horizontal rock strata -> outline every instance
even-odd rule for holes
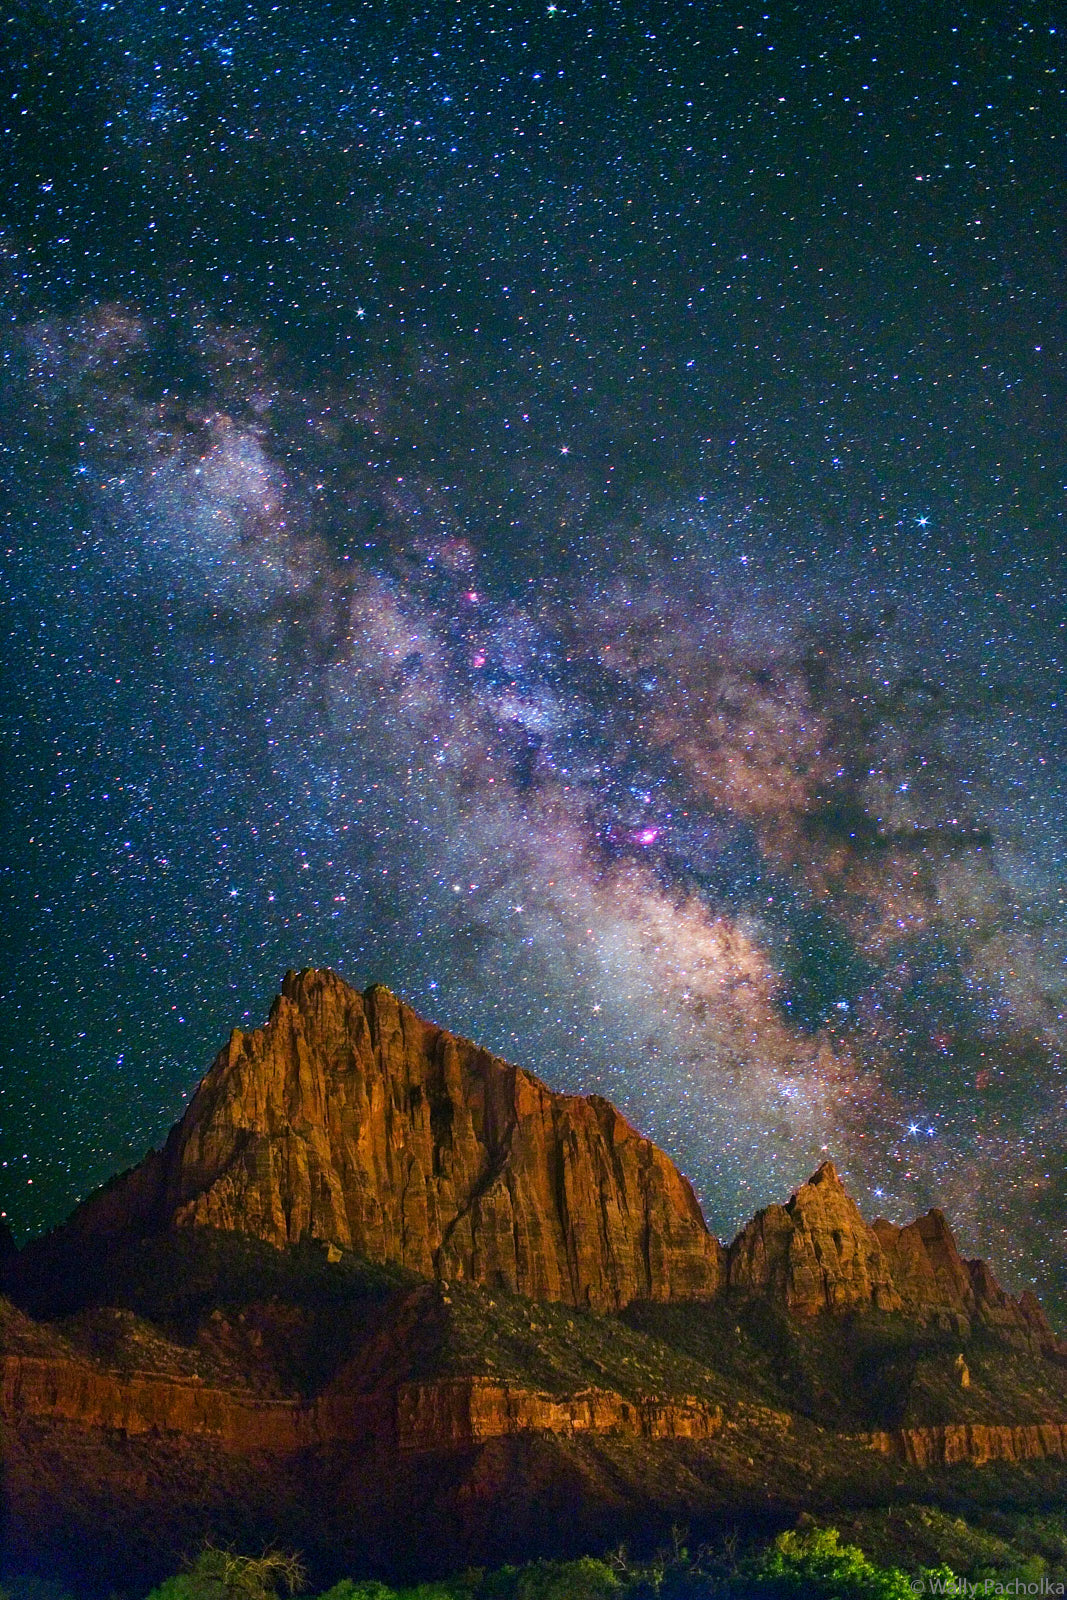
[[[355,1445],[391,1444],[403,1452],[454,1450],[495,1438],[527,1433],[559,1435],[615,1433],[645,1439],[708,1439],[722,1428],[722,1408],[692,1397],[627,1399],[610,1390],[590,1389],[569,1397],[556,1397],[479,1377],[401,1383],[391,1392],[367,1395],[328,1391],[309,1404],[237,1394],[191,1380],[148,1374],[112,1374],[79,1363],[11,1355],[0,1362],[0,1421],[7,1425],[51,1419],[132,1436],[169,1434],[211,1440],[228,1451],[288,1454],[316,1445],[343,1442]]]
[[[48,1418],[71,1422],[83,1428],[113,1430],[129,1435],[162,1434],[207,1438],[235,1452],[262,1450],[285,1454],[319,1442],[370,1438],[392,1429],[391,1405],[377,1396],[328,1394],[309,1405],[236,1393],[187,1379],[148,1374],[115,1374],[75,1362],[64,1362],[29,1356],[7,1356],[0,1363],[0,1419],[10,1425],[24,1420]]]
[[[886,1456],[923,1469],[965,1462],[980,1465],[995,1461],[1018,1462],[1067,1457],[1067,1422],[1050,1421],[1024,1424],[995,1424],[961,1423],[878,1431],[863,1435],[862,1441]]]
[[[710,1439],[722,1429],[722,1407],[690,1397],[678,1400],[626,1399],[611,1391],[592,1389],[564,1398],[529,1392],[483,1378],[461,1378],[433,1383],[401,1385],[397,1397],[397,1440],[400,1449],[411,1451],[459,1447],[525,1431],[563,1435],[579,1433],[616,1433],[650,1439]]]

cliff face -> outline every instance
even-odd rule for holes
[[[758,1212],[737,1237],[729,1250],[728,1279],[732,1287],[777,1298],[800,1316],[864,1307],[898,1311],[902,1303],[877,1233],[864,1222],[854,1201],[847,1195],[831,1162],[825,1162],[784,1206],[775,1205]]]
[[[379,1393],[349,1392],[341,1382],[309,1403],[267,1399],[165,1375],[109,1372],[73,1357],[0,1355],[0,1420],[12,1428],[28,1419],[67,1422],[87,1431],[104,1430],[130,1437],[168,1435],[209,1440],[224,1452],[286,1456],[301,1450],[335,1444],[409,1452],[454,1450],[492,1438],[527,1433],[566,1435],[585,1432],[653,1439],[713,1437],[722,1426],[722,1408],[696,1398],[631,1400],[605,1389],[591,1389],[563,1399],[477,1376],[402,1383]]]
[[[756,1214],[729,1248],[727,1271],[728,1284],[746,1291],[772,1295],[799,1316],[867,1309],[900,1312],[920,1320],[936,1318],[964,1329],[975,1320],[1053,1352],[1060,1348],[1039,1304],[1029,1293],[1016,1300],[1002,1289],[985,1262],[963,1260],[945,1216],[935,1209],[903,1228],[881,1219],[867,1225],[830,1162],[825,1162],[784,1206],[771,1206]]]
[[[958,1423],[875,1432],[861,1436],[862,1441],[882,1454],[910,1465],[928,1469],[965,1462],[980,1466],[995,1461],[1016,1463],[1067,1458],[1067,1423],[1051,1422],[1009,1425]]]
[[[165,1146],[87,1201],[59,1233],[68,1246],[201,1226],[248,1234],[277,1247],[310,1238],[441,1281],[459,1280],[504,1288],[532,1298],[613,1311],[636,1301],[711,1300],[724,1287],[777,1300],[799,1317],[871,1309],[967,1328],[975,1320],[1067,1359],[1035,1299],[1008,1296],[984,1263],[961,1258],[945,1216],[935,1209],[906,1227],[866,1222],[828,1161],[785,1203],[759,1211],[725,1252],[706,1227],[691,1188],[669,1159],[601,1099],[555,1094],[534,1076],[423,1020],[381,985],[360,994],[330,972],[289,973],[264,1028],[230,1037]]]
[[[726,1252],[708,1232],[691,1189],[670,1161],[604,1101],[555,1094],[533,1076],[424,1021],[380,986],[360,994],[329,972],[289,974],[264,1029],[232,1035],[163,1148],[89,1199],[57,1233],[13,1256],[0,1236],[0,1264],[19,1306],[0,1299],[0,1539],[35,1562],[41,1549],[76,1553],[108,1584],[137,1570],[147,1587],[207,1534],[257,1547],[279,1536],[329,1564],[403,1565],[429,1543],[478,1565],[559,1549],[562,1529],[587,1547],[655,1520],[826,1504],[827,1485],[896,1492],[902,1472],[968,1462],[1047,1463],[1054,1479],[1067,1455],[1067,1358],[1032,1295],[1013,1300],[983,1263],[962,1260],[945,1217],[935,1210],[905,1227],[865,1222],[828,1161],[786,1202],[757,1213]],[[816,1319],[855,1310],[896,1314],[892,1340],[862,1342],[870,1330]],[[749,1299],[771,1301],[814,1323],[803,1334]],[[414,1287],[367,1267],[366,1260],[403,1267],[427,1281]],[[308,1239],[327,1248],[281,1251]]]
[[[456,1378],[430,1383],[408,1383],[399,1388],[396,1400],[396,1434],[398,1449],[411,1452],[462,1448],[492,1438],[531,1432],[558,1435],[615,1433],[645,1439],[705,1439],[715,1436],[723,1426],[722,1408],[691,1397],[679,1400],[629,1400],[607,1390],[591,1389],[565,1399],[534,1393],[482,1378]]]
[[[232,1034],[164,1148],[81,1207],[70,1224],[74,1237],[197,1225],[246,1232],[277,1246],[312,1237],[429,1276],[497,1285],[532,1297],[612,1310],[637,1299],[710,1298],[723,1282],[723,1251],[705,1225],[691,1188],[667,1157],[634,1131],[606,1101],[554,1094],[535,1077],[424,1021],[382,986],[360,994],[330,972],[289,974],[264,1029]]]
[[[1051,1354],[1059,1351],[1059,1343],[1038,1301],[1028,1292],[1016,1300],[1001,1287],[985,1261],[962,1259],[946,1217],[935,1208],[909,1225],[899,1229],[879,1218],[872,1227],[883,1247],[904,1313],[924,1317],[935,1316],[962,1325],[977,1322],[1001,1332],[1019,1337]]]

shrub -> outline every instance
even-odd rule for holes
[[[398,1600],[397,1592],[386,1585],[376,1580],[356,1581],[346,1578],[341,1580],[322,1595],[319,1600]]]
[[[621,1586],[618,1576],[604,1561],[588,1557],[570,1561],[536,1561],[519,1568],[506,1567],[488,1575],[481,1588],[481,1600],[609,1600],[617,1594]]]
[[[780,1534],[771,1547],[745,1566],[736,1588],[741,1593],[786,1600],[865,1600],[915,1600],[911,1577],[899,1568],[875,1566],[858,1547],[841,1543],[837,1529],[829,1528],[806,1531],[790,1531]],[[926,1573],[927,1593],[937,1593],[936,1584],[941,1584],[941,1592],[952,1593],[958,1581],[948,1568]]]

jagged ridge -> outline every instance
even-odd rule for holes
[[[906,1227],[866,1222],[828,1161],[785,1203],[758,1212],[725,1253],[706,1228],[691,1188],[670,1161],[603,1100],[554,1094],[535,1077],[424,1021],[381,986],[360,994],[329,972],[290,973],[263,1029],[232,1035],[163,1148],[89,1199],[59,1231],[7,1261],[3,1277],[23,1308],[75,1314],[59,1325],[35,1321],[0,1299],[0,1529],[14,1548],[93,1549],[100,1573],[128,1572],[134,1542],[146,1576],[210,1529],[295,1540],[327,1560],[393,1557],[424,1536],[428,1506],[451,1549],[460,1528],[466,1557],[483,1563],[496,1548],[487,1517],[529,1503],[528,1549],[554,1547],[563,1506],[577,1506],[601,1540],[612,1507],[639,1516],[766,1503],[771,1492],[795,1508],[815,1503],[831,1480],[850,1495],[956,1462],[1041,1463],[1058,1485],[1067,1453],[1067,1356],[1031,1295],[1013,1300],[983,1263],[962,1260],[945,1217],[935,1210]]]
[[[901,1313],[922,1320],[934,1317],[965,1334],[974,1320],[1020,1336],[1042,1348],[1059,1349],[1058,1342],[1036,1298],[1028,1292],[1017,1300],[1003,1290],[985,1262],[963,1260],[944,1214],[936,1208],[903,1228],[880,1219],[868,1225],[844,1188],[831,1161],[827,1161],[786,1203],[761,1210],[741,1231],[728,1251],[727,1283],[735,1288],[772,1297],[800,1316],[868,1309]]]

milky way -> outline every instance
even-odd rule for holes
[[[231,1024],[260,1021],[286,967],[329,964],[356,983],[384,980],[419,1010],[571,1090],[604,1092],[681,1163],[723,1236],[832,1153],[869,1216],[944,1204],[968,1247],[1055,1301],[1065,1284],[1064,535],[1062,169],[1067,60],[1040,7],[984,18],[935,7],[865,21],[859,11],[596,6],[258,9],[119,3],[33,9],[13,29],[2,116],[15,155],[4,183],[3,283],[4,924],[0,1206],[22,1234],[54,1221],[86,1190],[161,1138]]]

